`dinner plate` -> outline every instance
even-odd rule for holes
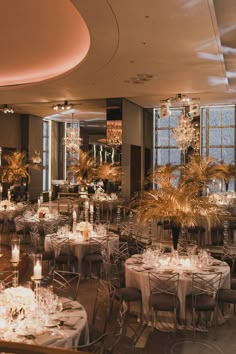
[[[54,327],[59,326],[61,321],[57,319],[53,320],[49,320],[46,324],[46,327],[50,328]]]

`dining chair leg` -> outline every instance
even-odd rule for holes
[[[193,337],[195,341],[196,338],[196,312],[194,306],[193,308],[192,316],[193,318]]]

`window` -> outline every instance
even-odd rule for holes
[[[231,163],[235,161],[235,106],[220,106],[218,107],[207,107],[202,108],[202,157],[207,157],[207,156],[215,158],[218,162],[222,162],[226,164]]]
[[[51,138],[50,140],[51,132],[51,122],[49,121],[44,120],[43,123],[43,167],[44,165],[43,174],[43,190],[44,192],[49,190],[50,189],[51,181],[51,163],[50,165],[51,157],[50,159],[51,153],[50,149],[51,143],[50,145]]]
[[[173,108],[169,117],[159,118],[159,110],[154,108],[154,145],[155,149],[154,156],[154,166],[164,165],[168,163],[175,164],[180,164],[181,160],[181,153],[178,147],[175,139],[173,135],[173,129],[178,125],[179,119],[182,113],[182,109],[180,108],[177,109]]]

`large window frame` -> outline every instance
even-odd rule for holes
[[[235,162],[235,152],[236,132],[235,125],[236,127],[235,106],[233,105],[224,105],[220,106],[205,106],[201,108],[201,154],[203,158],[207,157],[211,157],[215,158],[217,162],[221,162],[227,164]]]
[[[178,126],[179,119],[183,111],[183,107],[176,108],[171,108],[171,116],[167,117],[160,118],[159,113],[159,109],[154,109],[154,120],[153,118],[154,124],[154,143],[153,141],[154,149],[154,153],[153,155],[154,159],[153,163],[154,167],[164,165],[168,163],[177,165],[181,163],[182,159],[181,152],[177,144],[173,134],[173,129]],[[164,152],[164,158],[162,155]]]

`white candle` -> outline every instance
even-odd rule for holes
[[[43,196],[40,196],[40,202],[42,205],[43,201]]]
[[[19,257],[20,251],[19,247],[16,246],[18,245],[14,245],[13,249],[12,250],[12,261],[15,262],[19,262]]]
[[[50,189],[49,191],[49,201],[51,201],[52,195],[52,191]]]
[[[41,279],[42,277],[42,267],[39,261],[37,261],[34,267],[34,278],[37,279]]]
[[[12,199],[11,198],[11,193],[9,189],[8,191],[8,200]]]
[[[88,209],[89,207],[89,201],[85,201],[85,209]]]
[[[73,221],[76,222],[77,220],[77,214],[75,210],[73,210]]]
[[[90,207],[90,212],[93,213],[94,211],[94,206],[91,202]]]

